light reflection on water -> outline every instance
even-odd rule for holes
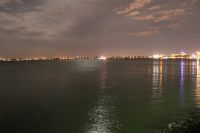
[[[199,107],[200,109],[200,61],[198,60],[197,59],[196,66],[196,93],[197,107]]]
[[[93,108],[89,111],[88,116],[89,121],[86,125],[85,129],[85,133],[113,133],[112,130],[112,128],[116,127],[117,123],[117,122],[114,115],[115,113],[114,98],[109,96],[106,89],[107,89],[106,83],[107,77],[106,63],[104,61],[101,72],[99,76],[99,83],[100,85],[98,90],[97,91],[98,93],[97,100]]]
[[[151,102],[155,104],[161,103],[162,101],[161,96],[162,98],[163,82],[163,61],[161,60],[154,60],[153,62],[153,66],[152,81],[152,100]]]
[[[90,123],[88,123],[86,129],[86,133],[112,133],[111,129],[113,126],[115,122],[112,118],[114,116],[112,116],[114,112],[114,106],[112,104],[112,99],[110,99],[110,97],[102,95],[102,96],[99,97],[97,102],[96,103],[96,104],[89,113],[89,119]]]
[[[181,60],[180,65],[180,90],[179,88],[180,92],[180,100],[181,104],[183,104],[185,100],[184,90],[185,88],[184,84],[185,80],[185,70],[186,64],[185,60]]]
[[[153,78],[152,80],[153,84],[152,88],[153,87],[152,89],[158,89],[159,82],[159,78],[161,77],[159,77],[160,73],[159,64],[160,62],[156,60],[153,62],[153,74],[152,72]]]
[[[199,78],[200,74],[200,62],[199,64],[200,61],[198,59],[197,61],[197,75]]]

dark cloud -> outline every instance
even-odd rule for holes
[[[132,34],[139,37],[142,36],[146,36],[153,35],[157,33],[159,33],[159,27],[161,31],[162,29],[166,30],[166,28],[173,29],[177,29],[177,25],[178,25],[179,29],[181,25],[177,23],[181,23],[184,19],[185,21],[189,15],[193,15],[196,11],[195,12],[194,8],[198,1],[196,0],[176,0],[172,2],[171,2],[167,0],[136,0],[131,3],[117,12],[119,14],[126,15],[132,18],[136,21],[140,21],[143,23],[147,23],[151,22],[151,26],[150,29],[144,31],[140,31]],[[155,27],[152,28],[153,24]],[[176,24],[176,28],[175,25],[175,23]]]
[[[180,47],[187,48],[188,43],[196,48],[199,41],[199,12],[200,4],[199,0],[176,0],[172,1],[166,0],[0,0],[0,38],[1,42],[0,47],[0,56],[27,56],[42,55],[45,48],[48,52],[44,55],[50,56],[59,55],[95,55],[104,54],[108,55],[137,54],[150,54],[155,51],[167,52],[173,52]],[[188,41],[184,41],[181,36],[187,37]],[[164,51],[162,50],[165,44],[167,46]],[[194,49],[188,49],[189,53]]]

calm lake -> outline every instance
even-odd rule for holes
[[[170,121],[175,120],[183,116],[187,112],[200,107],[200,62],[196,60],[147,60],[136,60],[82,60],[60,61],[23,62],[0,62],[0,132],[3,133],[150,133],[166,127]]]

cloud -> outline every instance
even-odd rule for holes
[[[176,29],[181,27],[181,25],[169,25],[172,23],[177,23],[177,21],[181,21],[183,19],[188,15],[190,15],[192,14],[192,10],[197,0],[186,0],[178,1],[180,0],[173,1],[170,3],[164,0],[136,0],[131,3],[126,7],[118,11],[117,14],[122,15],[124,15],[130,17],[135,21],[139,21],[142,23],[148,23],[152,24],[148,27],[152,27],[153,24],[155,28],[156,27],[164,27],[168,29]],[[158,30],[153,30],[150,28],[152,30],[146,29],[146,31],[142,31],[137,33],[132,34],[136,36],[141,36],[152,35],[160,32],[156,31]]]
[[[109,19],[115,16],[107,16],[108,12],[104,11],[106,8],[100,9],[100,7],[105,6],[101,3],[107,4],[111,4],[108,7],[108,11],[112,11],[112,7],[114,0],[108,2],[104,0],[57,0],[59,1],[51,0],[34,0],[36,1],[28,0],[0,0],[0,6],[6,7],[6,10],[0,10],[0,28],[2,33],[8,34],[8,33],[16,36],[48,38],[59,37],[63,37],[67,38],[70,34],[74,36],[81,36],[85,35],[85,28],[89,28],[92,33],[97,27],[90,24],[92,23],[101,25],[103,20],[108,18]],[[189,10],[191,7],[197,0],[193,0],[189,2],[189,0],[184,0],[181,2],[175,2],[170,4],[163,0],[135,0],[126,6],[117,11],[117,14],[124,15],[133,18],[134,21],[139,21],[140,25],[147,25],[146,23],[150,24],[146,30],[153,25],[155,28],[155,25],[159,26],[165,22],[165,28],[172,23],[177,23],[170,21],[175,21],[179,18],[186,16],[190,12]],[[116,3],[122,0],[116,0]],[[16,5],[20,4],[20,6]],[[95,11],[98,10],[98,12]]]
[[[117,12],[119,14],[125,14],[133,12],[132,11],[140,9],[144,7],[150,3],[151,3],[151,0],[136,0],[130,4],[124,9]]]
[[[156,5],[151,7],[150,6],[149,10],[156,10],[160,9],[160,6],[158,5]]]
[[[28,36],[35,37],[33,36],[40,37],[48,38],[51,37],[60,37],[67,33],[71,32],[74,27],[78,24],[81,19],[85,19],[85,17],[90,16],[92,13],[93,8],[92,10],[90,3],[94,3],[96,1],[92,1],[88,0],[87,1],[77,0],[72,1],[70,0],[61,0],[57,1],[53,0],[41,0],[39,5],[32,7],[31,6],[32,10],[28,10],[22,11],[25,9],[20,10],[20,12],[12,11],[13,10],[0,11],[0,24],[1,32],[7,33],[19,36]],[[10,9],[9,5],[6,4],[16,4],[16,2],[23,2],[20,0],[1,0],[1,1],[0,5]],[[31,1],[23,1],[24,3],[23,4],[26,4]]]
[[[180,29],[181,28],[181,24],[180,23],[176,23],[174,24],[170,24],[166,27],[172,30]]]
[[[41,35],[49,36],[54,35],[55,31],[56,32],[54,28],[58,25],[55,25],[55,27],[51,26],[51,24],[47,24],[44,19],[43,17],[42,19],[42,14],[38,14],[37,12],[29,12],[27,13],[21,13],[17,15],[14,15],[6,13],[0,13],[0,27],[3,31],[7,31],[7,33],[14,35],[21,35],[25,36],[32,35],[43,36]]]
[[[154,15],[158,17],[155,17],[154,21],[159,21],[170,20],[176,17],[180,17],[186,15],[186,11],[183,9],[171,9],[173,10],[169,10],[161,11]]]
[[[6,4],[13,3],[13,2],[16,3],[20,4],[24,2],[21,0],[0,0],[0,7],[2,7],[6,5]]]
[[[185,10],[181,9],[173,9],[171,10],[159,11],[155,13],[148,13],[144,14],[146,13],[141,14],[141,12],[137,11],[135,11],[129,14],[129,16],[133,16],[135,20],[146,21],[152,21],[156,22],[170,20],[174,18],[179,17],[185,15]]]
[[[12,1],[10,0],[0,0],[0,6],[3,6],[8,3]]]
[[[140,37],[144,37],[151,36],[160,32],[159,28],[155,27],[157,28],[154,27],[152,27],[148,29],[143,31],[137,32],[132,33],[133,36]]]
[[[137,16],[141,14],[140,11],[134,11],[130,13],[129,16]]]
[[[146,21],[151,20],[155,21],[153,20],[156,20],[155,16],[152,14],[141,15],[139,14],[135,14],[133,15],[135,20]]]

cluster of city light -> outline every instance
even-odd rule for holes
[[[160,54],[155,54],[149,57],[149,58],[158,59],[200,59],[200,52],[198,51],[192,54],[186,54],[185,52],[181,52],[177,54],[166,55]]]
[[[197,52],[192,54],[191,57],[193,59],[200,59],[200,52],[198,50]]]
[[[6,61],[6,59],[2,58],[0,58],[0,61]]]
[[[0,58],[0,61],[44,61],[59,60],[83,60],[94,59],[105,60],[108,58],[104,56],[96,57],[80,56],[76,56],[74,57],[39,57],[25,58]]]
[[[156,59],[162,58],[162,55],[156,54],[152,56],[155,60]]]
[[[100,60],[115,59],[200,59],[200,53],[198,50],[197,52],[190,54],[184,53],[186,52],[181,52],[177,54],[166,55],[162,54],[155,54],[151,56],[108,56],[110,57],[103,56],[87,57],[83,56],[67,57],[40,57],[24,58],[2,58],[1,56],[0,61],[43,61],[48,60],[46,61],[51,60],[81,60],[96,59]]]
[[[108,59],[104,56],[102,56],[97,59],[101,60],[105,60]]]

